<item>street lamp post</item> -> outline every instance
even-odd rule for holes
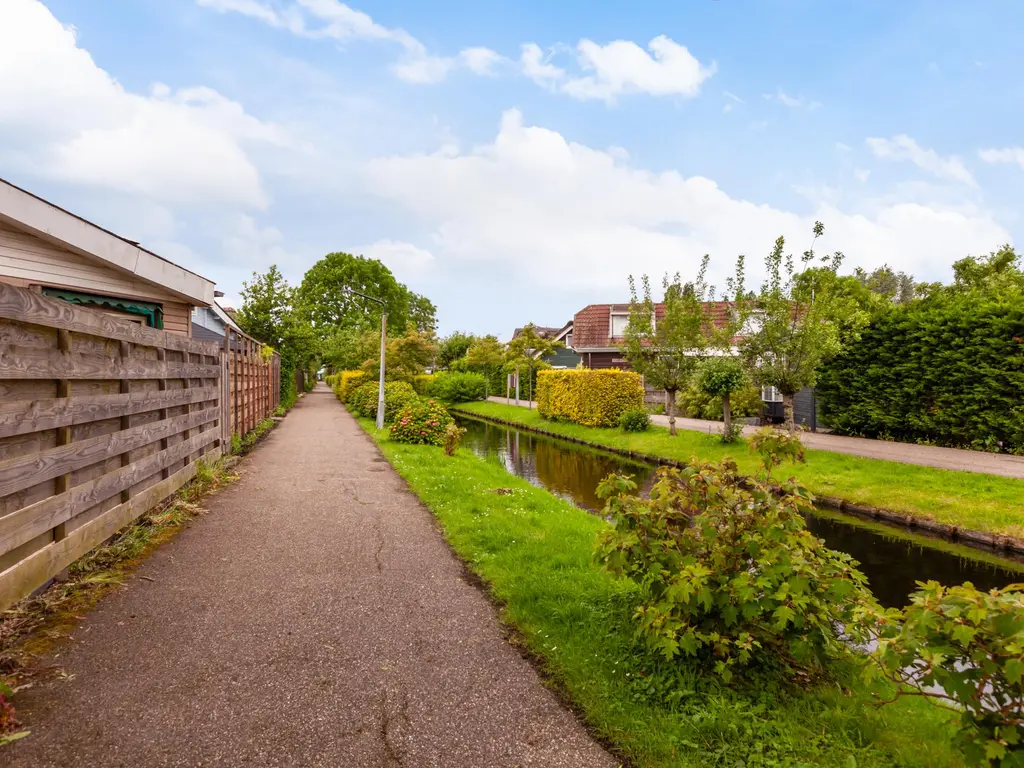
[[[383,301],[347,287],[346,292],[356,295],[380,305],[382,309],[381,326],[380,364],[379,381],[379,390],[376,421],[376,426],[378,430],[383,428],[384,424],[385,402],[384,390],[385,384],[386,331],[387,317],[386,306]]]

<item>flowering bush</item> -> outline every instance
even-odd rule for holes
[[[444,447],[446,455],[453,456],[461,441],[462,437],[467,430],[459,427],[453,423],[446,428]]]
[[[390,438],[397,442],[435,445],[440,446],[445,444],[448,427],[454,424],[454,420],[439,402],[432,400],[418,400],[402,409],[396,416],[390,430]]]

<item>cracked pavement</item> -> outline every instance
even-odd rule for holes
[[[71,677],[35,686],[18,696],[19,713],[32,735],[0,750],[0,766],[339,766],[397,768],[440,766],[600,767],[617,765],[540,680],[535,670],[504,639],[498,618],[485,596],[463,578],[462,567],[439,535],[432,518],[327,389],[308,395],[238,468],[243,478],[203,502],[209,512],[145,561],[129,581],[86,617],[55,660]]]

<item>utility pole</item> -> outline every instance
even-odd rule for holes
[[[345,291],[376,303],[382,307],[381,324],[380,366],[379,377],[379,389],[376,419],[376,426],[378,430],[383,429],[385,410],[385,395],[384,391],[385,383],[386,334],[387,315],[386,306],[383,301],[347,287]]]

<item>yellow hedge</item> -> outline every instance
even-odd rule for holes
[[[357,370],[353,371],[343,371],[330,376],[326,379],[340,401],[345,402],[351,392],[363,382],[364,374],[362,371]]]
[[[644,391],[641,377],[638,373],[613,369],[593,370],[589,369],[570,369],[566,370],[542,370],[538,372],[536,398],[541,417],[572,422],[587,426],[616,426],[623,412],[644,408]]]

